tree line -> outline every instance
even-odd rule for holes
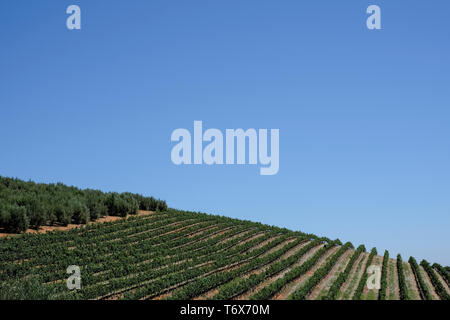
[[[31,227],[36,229],[44,225],[59,225],[66,226],[70,223],[79,224],[84,224],[104,216],[125,216],[129,214],[137,214],[139,210],[164,211],[168,208],[165,201],[132,193],[120,193],[112,192],[106,193],[98,190],[86,189],[81,189],[71,186],[67,186],[61,183],[49,184],[36,183],[31,181],[26,182],[19,179],[0,176],[0,227],[7,232],[22,232]]]

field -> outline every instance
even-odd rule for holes
[[[448,299],[450,294],[448,269],[437,264],[431,265],[424,261],[419,264],[412,258],[404,262],[398,255],[395,260],[386,255],[380,257],[373,248],[369,253],[362,245],[355,249],[351,244],[252,222],[205,214],[167,209],[87,225],[67,230],[49,230],[45,233],[23,234],[11,237],[0,238],[0,299],[103,299],[107,300],[132,299],[360,299]],[[381,290],[367,288],[365,271],[370,264],[382,267]],[[81,290],[69,290],[67,286],[67,268],[72,265],[80,267]]]

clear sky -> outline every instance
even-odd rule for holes
[[[450,37],[450,1],[336,1],[198,0],[186,1],[64,0],[44,1],[4,0],[0,5],[0,175],[42,182],[56,182],[111,191],[132,191],[166,199],[171,207],[213,213],[277,225],[377,248],[381,255],[385,248],[393,255],[413,256],[450,265]],[[172,131],[177,128],[193,129],[193,120],[202,120],[205,128],[276,128],[280,129],[280,170],[276,176],[260,176],[257,166],[175,166],[170,159]],[[366,28],[366,9],[370,3],[380,5],[382,14],[382,30],[371,31]],[[66,7],[72,4],[81,6],[82,29],[69,31],[66,27]]]

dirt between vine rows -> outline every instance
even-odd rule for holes
[[[418,289],[416,280],[410,265],[408,262],[403,262],[404,275],[407,289],[408,289],[408,294],[410,299],[415,300],[420,300],[420,294],[419,289]]]
[[[338,246],[334,246],[325,252],[313,266],[308,271],[292,281],[282,288],[271,300],[285,300],[296,290],[301,287],[304,282],[314,274],[317,269],[321,267],[331,255],[335,253],[339,248]]]
[[[300,248],[306,244],[306,242],[303,242],[290,249],[280,257],[273,262],[260,267],[242,276],[241,279],[245,279],[249,277],[254,274],[258,274],[265,271],[270,265],[288,257],[296,252]],[[219,293],[220,286],[210,290],[194,298],[193,300],[203,300],[207,299],[212,298]],[[285,241],[269,251],[273,252],[279,249],[283,246],[296,240],[293,238]]]
[[[279,244],[267,251],[263,254],[260,256],[262,257],[266,256],[283,248],[283,247],[296,240],[295,238],[290,238],[285,240]],[[266,269],[270,264],[263,266],[258,268],[243,276],[242,278],[246,278],[253,274],[257,274]],[[277,261],[279,258],[276,260]]]
[[[397,260],[395,259],[389,259],[388,267],[387,272],[387,277],[388,283],[387,287],[386,298],[390,300],[400,300],[399,293],[398,271],[397,268]]]
[[[311,292],[307,297],[307,300],[315,300],[320,294],[325,289],[327,293],[338,276],[340,272],[344,270],[350,259],[352,254],[354,253],[354,250],[348,249],[340,256],[328,274],[315,286]]]
[[[356,289],[363,274],[365,267],[367,261],[370,253],[363,252],[357,260],[354,265],[347,279],[341,288],[342,295],[339,298],[339,300],[344,300],[344,296],[348,291],[348,297],[346,298],[351,300]]]
[[[85,225],[73,224],[69,224],[66,226],[56,226],[58,225],[50,226],[41,226],[38,230],[33,229],[29,229],[24,233],[33,234],[44,234],[51,231],[57,231],[55,230],[64,231],[82,227]],[[108,216],[102,217],[94,221],[89,222],[88,225],[93,224],[115,221],[123,219],[127,219],[131,216],[142,216],[149,215],[154,213],[154,211],[139,210],[138,215],[128,215],[125,217],[112,216]],[[0,238],[5,237],[12,237],[20,234],[14,233],[7,233],[0,227]]]
[[[357,269],[357,267],[362,259],[364,259],[364,253],[360,253],[358,257],[356,259],[351,269],[350,270],[349,277],[348,275],[347,281],[344,282],[341,287],[339,291],[343,293],[347,290],[347,288],[349,285],[349,281],[348,281],[355,272]]]
[[[224,271],[230,271],[235,269],[249,262],[247,261],[241,261],[241,262],[230,265],[213,270],[207,273],[171,287],[164,290],[160,293],[149,297],[144,297],[143,300],[150,299],[157,299],[155,300],[164,299],[170,297],[173,293],[173,291],[182,286],[196,280],[200,277],[204,277],[217,272]],[[104,296],[96,298],[98,299],[115,300],[123,298],[125,292],[134,292],[138,288],[142,287],[150,283],[155,281],[155,279],[151,279],[144,282],[127,288],[123,288],[115,291]],[[264,232],[246,239],[232,246],[235,247],[246,243],[260,237],[264,235]],[[271,237],[272,240],[276,239],[280,235]],[[198,267],[198,265],[193,267],[194,268]],[[247,249],[243,252],[248,251]],[[130,277],[129,275],[126,277]]]

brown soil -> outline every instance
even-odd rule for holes
[[[62,231],[70,230],[71,229],[80,228],[85,225],[70,224],[66,226],[42,226],[37,230],[33,229],[29,229],[24,233],[35,234],[44,234],[48,232],[57,230]],[[132,215],[127,215],[126,217],[108,216],[102,217],[94,221],[89,222],[88,224],[101,223],[116,221],[122,219],[126,219]],[[0,237],[10,237],[20,235],[13,233],[5,233],[3,229],[0,228]],[[155,213],[152,211],[148,211],[140,210],[137,216],[142,216],[149,215]]]

